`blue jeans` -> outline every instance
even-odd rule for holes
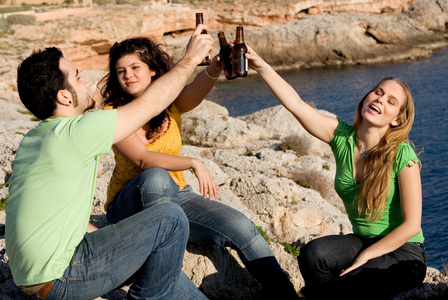
[[[342,270],[350,266],[359,253],[382,238],[364,238],[354,234],[327,236],[313,240],[306,245],[302,247],[298,259],[300,271],[305,281],[304,295],[309,299],[324,299],[338,294],[343,299],[385,299],[401,291],[415,287],[422,283],[426,274],[426,254],[422,243],[413,243],[409,242],[392,252],[370,260],[364,265],[341,277],[339,275]]]
[[[264,257],[273,256],[273,252],[252,222],[243,214],[239,211],[217,201],[211,201],[192,191],[192,186],[188,186],[180,190],[177,198],[177,203],[184,211],[188,218],[190,227],[190,234],[189,241],[199,243],[213,243],[222,247],[230,247],[238,252],[240,258],[244,264],[251,261]]]
[[[177,204],[170,202],[163,202],[153,206],[151,210],[146,210],[138,213],[113,225],[110,225],[87,234],[76,249],[71,262],[62,277],[52,282],[54,286],[45,299],[93,299],[101,296],[113,290],[132,278],[133,282],[128,293],[128,299],[172,299],[179,282],[184,253],[189,234],[188,221],[183,211]]]
[[[154,207],[162,203],[169,203],[173,204],[177,207],[176,201],[179,189],[167,171],[157,168],[152,168],[142,172],[136,177],[128,182],[125,187],[118,193],[109,205],[107,209],[107,220],[112,223],[121,222],[130,218],[141,211],[153,211]],[[180,271],[180,276],[174,288],[174,294],[173,299],[180,300],[188,299],[195,300],[208,299],[197,288],[187,275],[182,271]],[[185,251],[185,245],[180,256],[183,260],[183,255]],[[172,257],[168,255],[164,258],[169,261]],[[165,176],[158,176],[160,172]],[[163,215],[160,217],[163,219]]]
[[[222,247],[229,246],[237,251],[242,261],[253,276],[262,284],[263,288],[273,291],[278,289],[279,284],[285,286],[284,290],[288,290],[294,294],[293,287],[276,260],[271,249],[254,225],[244,214],[219,202],[206,199],[201,195],[194,193],[190,185],[178,192],[178,187],[166,170],[159,168],[151,168],[144,171],[128,182],[124,188],[116,194],[113,200],[108,207],[107,212],[108,221],[115,222],[128,217],[141,210],[151,208],[154,204],[167,201],[173,201],[181,207],[188,218],[190,230],[189,242],[212,243]],[[178,193],[177,197],[173,200],[172,195]]]
[[[178,194],[174,201],[183,209],[188,219],[190,228],[189,241],[207,243],[212,242],[222,247],[229,246],[237,251],[243,263],[264,257],[273,256],[272,251],[251,221],[242,213],[217,201],[211,201],[198,194],[194,193],[190,185],[179,191],[178,187],[166,170],[159,168],[149,168],[130,181],[126,185],[114,198],[107,210],[107,217],[109,222],[116,222],[157,203],[173,200],[173,195]]]

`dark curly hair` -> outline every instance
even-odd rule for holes
[[[21,100],[28,110],[38,118],[44,120],[52,115],[56,107],[56,98],[58,90],[68,89],[67,75],[60,68],[60,60],[63,56],[61,50],[55,47],[51,47],[44,50],[35,51],[18,66],[17,81],[18,92]]]
[[[158,44],[153,39],[145,37],[130,38],[115,44],[110,48],[109,59],[108,73],[103,77],[99,83],[100,92],[104,100],[103,105],[110,105],[115,108],[127,104],[133,100],[132,96],[123,91],[119,83],[116,71],[116,64],[118,60],[126,55],[133,54],[137,54],[141,61],[148,65],[149,68],[156,73],[152,78],[152,82],[168,72],[174,65],[170,57],[162,48],[162,44]],[[148,140],[152,134],[159,131],[166,117],[166,112],[164,111],[152,119],[148,122],[151,129],[147,134]]]

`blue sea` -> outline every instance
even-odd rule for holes
[[[416,146],[418,151],[425,151],[420,158],[422,162],[423,213],[422,224],[428,258],[428,266],[441,270],[447,264],[448,256],[448,101],[448,48],[434,52],[430,58],[418,61],[409,61],[401,63],[301,69],[290,71],[280,72],[281,76],[294,87],[305,101],[314,103],[317,108],[329,111],[337,115],[341,119],[351,123],[353,119],[357,104],[367,91],[375,85],[382,77],[392,76],[400,78],[408,83],[414,96],[416,111],[415,121],[409,138]],[[231,116],[237,116],[246,115],[262,109],[274,106],[279,104],[270,92],[258,75],[229,81],[219,82],[206,98],[226,107]]]

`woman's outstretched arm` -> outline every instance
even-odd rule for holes
[[[289,110],[300,123],[309,133],[325,142],[329,143],[333,136],[334,132],[338,125],[338,120],[332,117],[326,116],[320,113],[315,109],[303,101],[295,90],[267,63],[260,57],[256,53],[252,48],[248,47],[248,53],[245,55],[249,62],[249,67],[253,69],[259,74],[273,94],[284,107]]]
[[[222,71],[222,67],[219,59],[219,55],[216,55],[212,60],[210,65],[200,72],[196,76],[192,82],[186,85],[182,91],[174,102],[178,108],[182,113],[188,112],[198,106],[212,89],[216,83]]]

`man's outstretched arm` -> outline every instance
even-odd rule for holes
[[[127,137],[154,117],[161,113],[165,109],[175,100],[186,84],[194,69],[213,48],[213,38],[207,34],[201,34],[202,30],[206,29],[206,25],[198,25],[191,37],[184,57],[167,73],[152,83],[142,95],[128,104],[118,108],[118,116],[117,127],[114,140],[114,144],[122,140]]]

